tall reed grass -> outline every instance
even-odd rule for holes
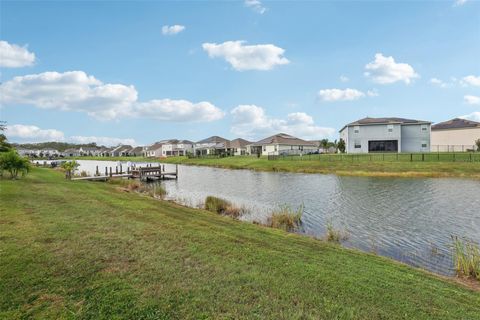
[[[325,239],[330,242],[333,242],[340,243],[340,242],[348,239],[348,233],[345,231],[339,230],[334,227],[332,221],[328,221],[326,227],[326,232]]]
[[[224,199],[212,196],[207,196],[205,200],[205,209],[209,211],[224,215],[229,216],[235,219],[238,219],[246,213],[246,209],[242,207],[235,206],[230,202]]]
[[[284,205],[279,206],[279,208],[271,213],[271,216],[267,220],[267,226],[284,230],[288,232],[292,232],[298,230],[302,223],[302,217],[304,208],[303,204],[296,209],[294,209],[288,205],[284,204]]]
[[[480,280],[480,246],[472,241],[460,238],[456,236],[452,236],[453,246],[453,254],[455,269],[458,275],[460,275],[473,278],[474,279]]]

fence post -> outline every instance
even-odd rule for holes
[[[422,153],[422,161],[426,160],[425,159],[425,155],[426,154]]]
[[[99,173],[99,168],[97,164],[96,169],[96,176],[97,176],[101,175]]]
[[[457,161],[456,160],[455,153],[453,153],[453,162]]]
[[[410,160],[412,163],[413,159],[413,155],[411,152],[410,156]]]
[[[108,170],[106,166],[105,169],[105,176],[108,176]]]
[[[112,177],[112,167],[110,167],[110,177]]]

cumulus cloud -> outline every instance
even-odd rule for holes
[[[327,102],[344,101],[350,101],[359,99],[365,97],[365,93],[362,92],[358,90],[348,88],[343,90],[341,89],[323,89],[318,92],[318,95],[320,99]]]
[[[306,139],[318,139],[326,137],[330,137],[335,133],[335,129],[315,125],[313,118],[308,114],[301,112],[289,113],[285,119],[279,119],[268,116],[263,108],[255,105],[239,105],[230,112],[233,118],[233,124],[231,130],[233,134],[253,140],[261,138],[281,132],[289,134]]]
[[[455,0],[454,2],[454,6],[461,6],[465,4],[468,0]]]
[[[419,76],[415,71],[412,66],[406,63],[397,63],[392,56],[388,57],[385,56],[381,53],[377,53],[375,56],[375,60],[369,63],[365,67],[366,71],[365,76],[369,77],[375,82],[381,84],[389,84],[401,81],[405,82],[407,84],[411,83],[412,80],[419,77]]]
[[[476,111],[466,115],[458,117],[461,118],[466,119],[468,120],[480,122],[480,111]]]
[[[26,125],[16,124],[14,125],[8,125],[7,127],[6,134],[8,138],[13,140],[18,139],[30,142],[51,141],[65,141],[64,133],[60,131],[53,129],[42,129],[36,126],[32,125]]]
[[[244,2],[245,6],[250,8],[255,12],[260,14],[264,14],[266,12],[267,8],[263,6],[262,2],[258,0],[245,0]]]
[[[211,43],[203,43],[202,47],[208,54],[210,58],[224,58],[236,71],[255,70],[270,70],[278,65],[288,64],[289,60],[283,56],[285,50],[272,44],[245,45],[245,41],[227,41],[221,44]]]
[[[349,80],[349,78],[347,76],[341,75],[339,78],[341,82],[348,82]]]
[[[185,30],[185,26],[181,25],[176,25],[168,26],[170,25],[166,25],[162,27],[162,34],[165,35],[174,35],[179,33]]]
[[[193,103],[186,100],[180,100],[163,99],[159,100],[153,100],[146,102],[137,104],[136,109],[137,116],[148,117],[164,121],[189,122],[208,122],[218,120],[224,117],[224,112],[210,103],[205,101],[197,103]]]
[[[135,139],[129,138],[118,138],[108,137],[86,136],[77,136],[65,137],[64,132],[54,129],[42,129],[34,125],[13,124],[15,125],[7,125],[6,135],[10,140],[22,143],[30,143],[54,141],[77,143],[82,144],[86,144],[94,142],[98,145],[113,146],[120,144],[136,145]]]
[[[471,105],[480,105],[480,98],[479,96],[469,95],[465,95],[464,98],[464,102]]]
[[[444,88],[448,87],[448,84],[445,82],[437,78],[431,78],[430,81],[431,84],[438,86],[442,88]]]
[[[21,67],[30,66],[34,64],[35,60],[35,53],[29,52],[26,46],[22,47],[14,44],[11,44],[6,41],[0,41],[0,67],[9,68],[17,68]]]
[[[67,139],[70,142],[80,144],[84,144],[95,143],[100,146],[100,145],[107,146],[115,146],[120,144],[125,145],[137,145],[135,139],[131,138],[121,138],[107,137],[99,136],[101,137],[93,136],[72,136]]]
[[[148,116],[159,120],[186,121],[212,121],[223,117],[223,112],[212,104],[208,102],[192,103],[185,100],[173,100],[167,99],[142,102],[137,101],[138,93],[134,87],[121,84],[106,84],[82,71],[72,71],[63,73],[51,72],[16,77],[0,85],[0,105],[30,105],[44,109],[52,109],[83,112],[98,119],[109,120],[127,117],[139,117]]]
[[[477,86],[480,87],[480,76],[469,75],[469,76],[464,77],[461,82],[462,82],[463,85]]]

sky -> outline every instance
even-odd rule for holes
[[[144,145],[170,138],[198,140],[214,135],[232,139],[239,137],[254,141],[282,131],[304,139],[338,139],[338,132],[345,124],[366,117],[400,117],[439,122],[459,117],[480,121],[480,1],[468,0],[424,1],[160,1],[6,1],[0,0],[0,120],[7,122],[7,136],[11,142],[62,141],[80,143],[94,142],[105,145],[127,144]]]

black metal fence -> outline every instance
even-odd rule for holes
[[[337,161],[359,162],[360,161],[371,162],[386,161],[417,162],[480,162],[480,152],[431,152],[427,153],[379,153],[357,154],[298,154],[268,155],[268,160],[282,160],[299,161],[314,160],[330,162]]]

